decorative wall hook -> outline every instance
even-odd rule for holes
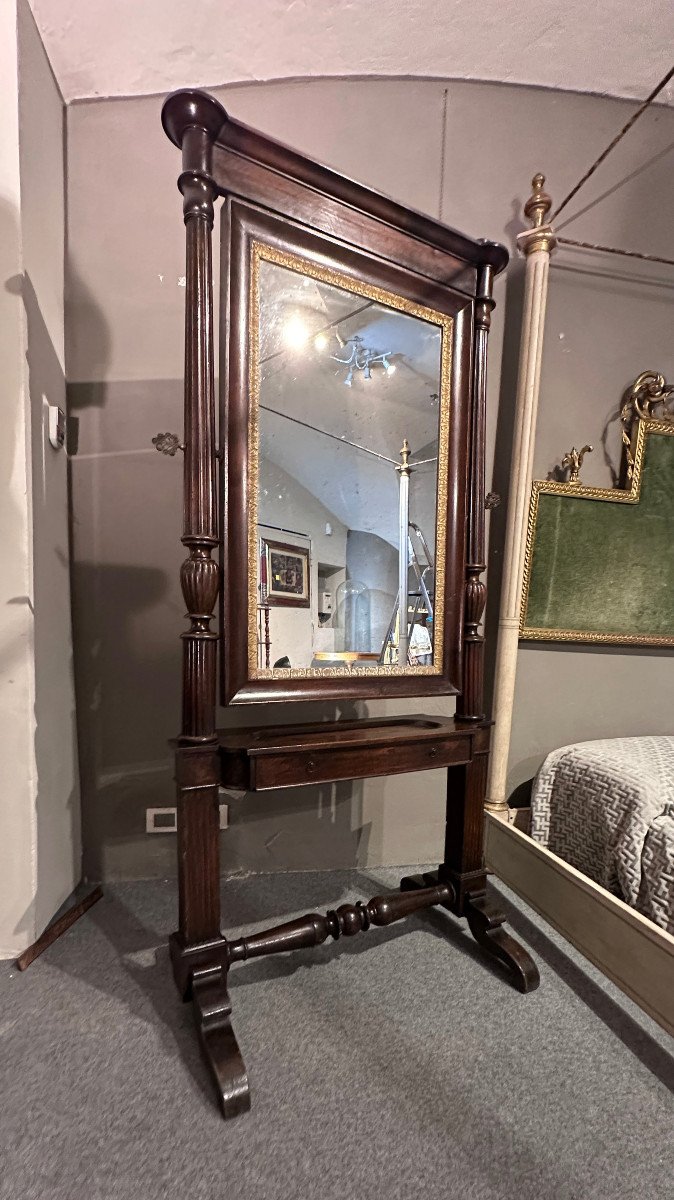
[[[579,482],[579,472],[584,458],[587,453],[591,453],[593,449],[592,445],[587,444],[579,451],[573,446],[564,456],[561,463],[562,468],[568,468],[570,471],[568,482],[574,484]]]
[[[179,435],[173,433],[167,432],[165,433],[159,433],[152,439],[152,443],[158,452],[173,457],[178,450],[184,451],[185,447],[184,443],[180,441]]]

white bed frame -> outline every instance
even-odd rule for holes
[[[532,471],[550,257],[557,243],[553,228],[546,222],[552,202],[544,190],[545,177],[537,174],[532,182],[533,193],[523,209],[534,227],[518,236],[519,248],[526,257],[526,279],[515,418],[497,654],[494,705],[495,721],[487,796],[487,860],[489,868],[532,907],[670,1034],[674,1036],[674,938],[515,827],[508,819],[507,774],[520,624],[520,606]]]
[[[670,1034],[674,1036],[674,938],[656,925],[519,830],[505,818],[487,814],[486,855],[489,868]]]

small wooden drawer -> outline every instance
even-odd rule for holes
[[[470,737],[462,739],[437,743],[391,747],[340,748],[281,755],[275,754],[254,755],[251,764],[252,789],[259,790],[339,780],[389,775],[455,765],[470,760]]]
[[[375,777],[458,765],[470,761],[473,750],[473,731],[458,727],[448,718],[406,717],[354,722],[338,722],[309,726],[290,726],[223,733],[219,736],[223,785],[258,791],[351,779]]]

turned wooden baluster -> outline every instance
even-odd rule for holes
[[[166,133],[182,150],[182,172],[177,183],[183,197],[186,244],[184,458],[184,529],[182,541],[189,553],[181,569],[181,581],[190,627],[183,635],[183,681],[182,724],[177,750],[179,902],[180,935],[187,944],[219,936],[220,912],[219,889],[219,860],[218,763],[215,727],[217,633],[210,628],[219,587],[219,569],[211,554],[218,544],[216,468],[211,234],[217,188],[211,176],[212,145],[228,116],[218,102],[203,94],[181,92],[169,97],[161,115]]]
[[[437,904],[447,905],[452,901],[453,889],[448,883],[420,890],[374,897],[368,903],[344,904],[324,915],[312,913],[259,933],[229,942],[228,953],[230,962],[271,954],[313,947],[321,944],[330,936],[336,940],[342,936],[352,936],[361,931],[366,931],[371,925],[387,926],[421,909]]]
[[[479,721],[484,720],[484,639],[480,626],[486,602],[486,586],[481,577],[486,568],[485,555],[485,468],[486,371],[488,335],[494,301],[492,297],[493,267],[484,263],[479,270],[475,312],[470,451],[471,473],[469,495],[464,625],[464,647],[462,692],[457,702],[457,717],[462,720]]]

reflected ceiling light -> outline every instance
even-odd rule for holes
[[[289,318],[285,324],[283,330],[283,340],[288,349],[297,350],[305,346],[309,336],[309,332],[305,323],[300,317],[295,315]]]
[[[391,374],[396,366],[388,361],[392,351],[388,351],[380,353],[364,345],[361,336],[355,335],[343,343],[343,349],[348,352],[348,357],[330,356],[336,361],[348,367],[344,384],[351,388],[355,371],[362,371],[364,380],[372,379],[371,367],[376,364],[382,364],[387,374]]]
[[[329,340],[325,333],[318,333],[314,339],[314,344],[315,348],[319,351],[323,351],[328,348]]]

